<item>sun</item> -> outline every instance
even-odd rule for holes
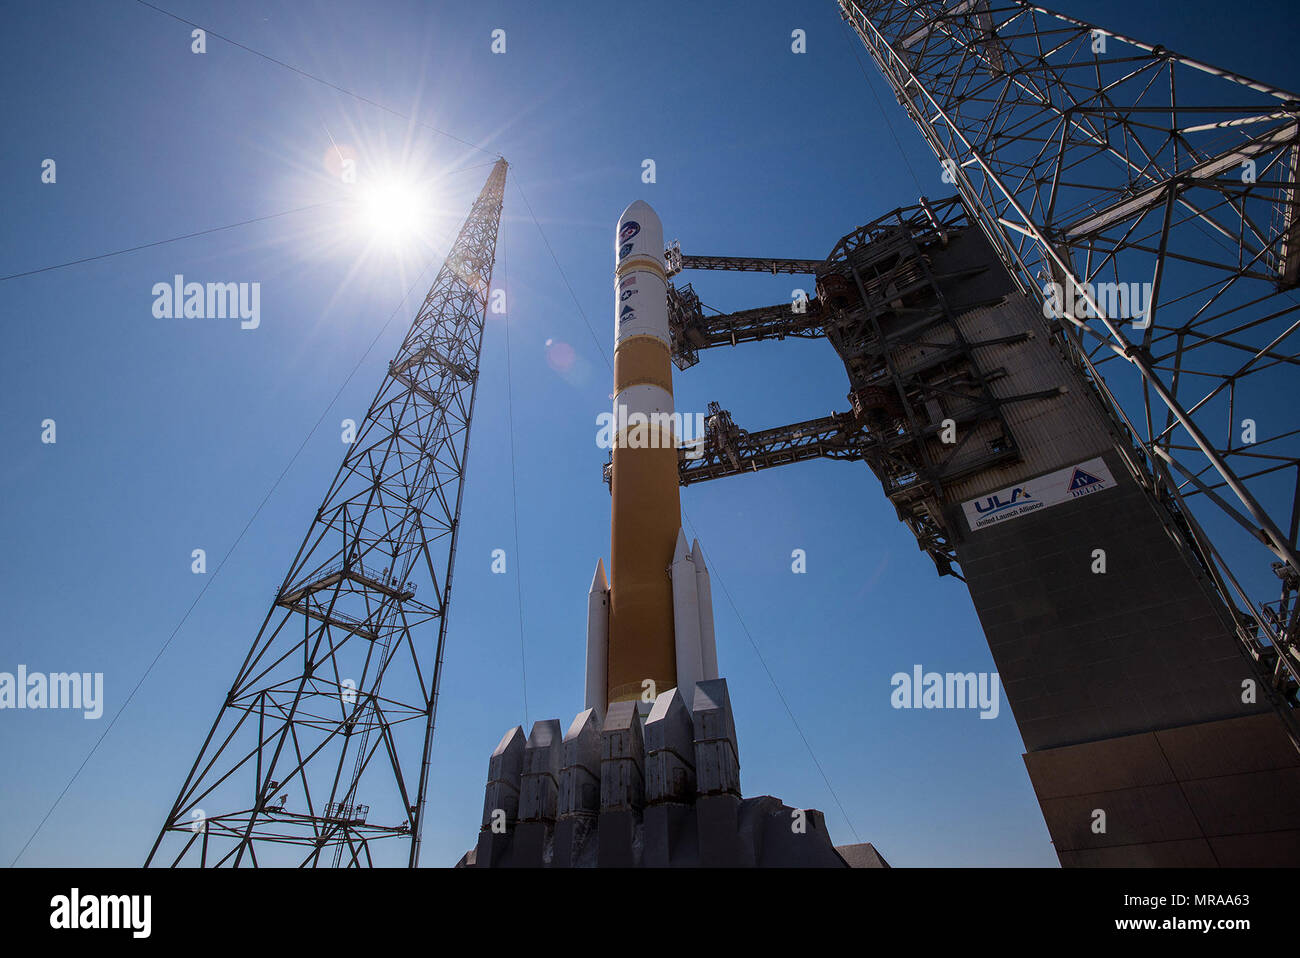
[[[428,197],[425,189],[411,179],[395,176],[382,176],[362,183],[357,193],[359,221],[362,229],[374,243],[398,249],[410,247],[427,229],[428,210]]]

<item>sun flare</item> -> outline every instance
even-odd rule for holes
[[[385,177],[365,182],[358,193],[360,225],[374,242],[396,248],[410,245],[425,230],[428,199],[423,188],[409,180],[393,177]]]

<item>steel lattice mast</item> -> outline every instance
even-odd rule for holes
[[[417,865],[480,353],[508,165],[501,158],[494,166],[388,371],[277,595],[145,864],[357,866],[376,864],[371,847],[381,837],[407,843],[407,865]]]
[[[1033,295],[1051,282],[1067,295],[1059,336],[1062,348],[1090,375],[1111,408],[1117,429],[1140,452],[1155,492],[1187,517],[1221,596],[1237,613],[1239,635],[1255,658],[1273,668],[1280,687],[1300,677],[1297,526],[1300,521],[1300,415],[1294,399],[1300,246],[1296,188],[1300,96],[1024,2],[997,0],[840,0],[842,16],[849,21],[1018,285]],[[1101,284],[1148,284],[1145,329],[1100,292]],[[1264,602],[1268,581],[1246,543],[1262,544],[1283,587],[1281,600]],[[1258,431],[1252,443],[1238,431],[1246,417]]]

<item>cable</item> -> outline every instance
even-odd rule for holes
[[[458,173],[495,165],[497,160],[495,159],[486,162],[444,171],[441,175],[446,176]],[[496,154],[496,158],[502,158],[500,154]]]
[[[344,390],[429,269],[425,267],[370,343],[309,432],[246,523],[178,623],[164,642],[131,691],[27,840],[11,862],[13,868],[33,842],[130,703],[220,572]],[[496,156],[491,151],[279,60],[143,0],[135,1],[180,22],[203,30],[208,34],[303,76],[484,153]],[[336,201],[329,201],[111,252],[0,277],[0,282],[106,258],[246,225],[328,205]],[[516,556],[518,552],[517,515],[516,508]],[[514,464],[512,430],[512,482]],[[507,340],[507,364],[509,364],[509,349]],[[521,608],[521,639],[522,643],[522,612]],[[466,167],[453,173],[476,167]],[[526,681],[525,677],[525,707],[526,711]]]
[[[856,843],[861,843],[861,839],[807,738],[798,722],[773,673],[769,667],[715,566],[709,573],[711,581],[716,581],[721,588],[736,618],[754,650],[780,700],[814,763],[834,801],[855,839]],[[683,507],[682,513],[683,519],[691,529],[693,539],[698,539],[698,535],[693,523]]]
[[[309,432],[246,523],[235,540],[206,581],[193,601],[119,708],[109,723],[10,864],[12,869],[37,836],[121,716],[220,572],[285,476],[296,461],[356,373],[431,267],[426,266],[363,353]]]
[[[524,202],[529,214],[537,228],[562,280],[565,284],[581,317],[586,325],[596,346],[598,354],[604,359],[612,375],[613,366],[583,309],[557,258],[555,253],[539,221],[533,211],[516,176],[513,180],[515,186]]]
[[[140,4],[184,24],[203,30],[206,35],[215,37],[245,51],[289,70],[303,77],[322,84],[336,91],[373,106],[391,114],[489,155],[498,155],[483,147],[368,98],[264,53],[194,22],[179,16],[144,0],[135,0]]]
[[[328,201],[255,218],[228,225],[216,227],[140,245],[26,271],[0,277],[1,282],[107,258],[230,229],[334,204],[340,201]]]
[[[0,277],[1,282],[94,261],[175,242],[273,219],[296,213],[343,203],[343,200],[332,200],[280,212],[178,236],[92,256]],[[446,176],[492,165],[495,161],[444,171],[441,175]]]
[[[891,121],[885,111],[878,95],[869,77],[853,43],[845,33],[841,32],[863,76],[865,84],[871,93],[879,111],[904,162],[916,186],[919,196],[923,196],[925,192],[905,151]]]
[[[515,447],[515,436],[513,418],[513,395],[510,340],[510,328],[511,318],[508,298],[504,324],[507,384],[507,404],[512,491],[512,507],[514,528],[515,572],[519,626],[525,728],[529,728],[526,669],[525,632],[522,605],[522,569],[519,539],[518,506]],[[502,261],[503,281],[509,298],[508,273],[508,262],[503,254]],[[500,244],[504,252],[505,242]]]
[[[314,209],[345,202],[337,200],[314,204],[229,224],[105,253],[8,275],[0,277],[1,282],[81,264],[214,233]],[[493,161],[491,162],[445,171],[444,176],[492,165]]]

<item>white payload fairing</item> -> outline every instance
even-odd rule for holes
[[[610,704],[622,701],[652,702],[660,693],[678,687],[689,702],[697,682],[718,677],[709,575],[697,540],[689,549],[681,525],[678,476],[679,417],[674,415],[671,352],[662,224],[654,210],[642,200],[628,206],[618,221],[615,238],[614,308],[615,312],[614,421],[611,485],[611,574],[608,583],[600,561],[589,593],[586,686],[586,706],[605,713]]]

